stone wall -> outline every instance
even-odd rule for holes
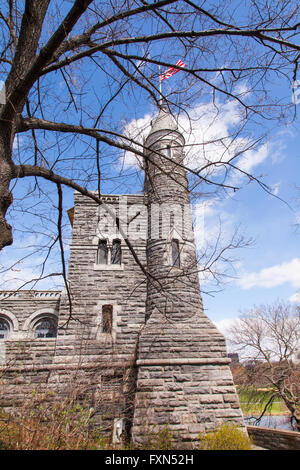
[[[98,419],[103,425],[103,417],[108,418],[108,414],[113,419],[121,418],[130,419],[133,404],[132,383],[133,372],[131,366],[134,362],[138,337],[145,320],[146,284],[141,269],[134,260],[131,251],[106,210],[113,211],[122,221],[122,230],[132,230],[132,224],[138,225],[142,235],[135,234],[131,239],[132,246],[142,264],[146,266],[146,229],[147,219],[144,213],[144,196],[129,195],[120,197],[116,195],[104,196],[103,201],[106,207],[100,207],[88,198],[75,192],[75,205],[72,240],[70,254],[68,280],[71,297],[71,310],[68,295],[64,294],[61,299],[59,324],[54,365],[59,368],[51,373],[49,383],[62,394],[68,382],[82,391],[81,395],[94,409]],[[122,252],[120,265],[114,265],[109,262],[105,265],[97,263],[98,240],[106,240],[110,250],[114,239],[120,239]],[[103,332],[102,323],[102,309],[104,305],[112,305],[112,333]]]
[[[33,389],[41,391],[49,390],[62,397],[76,392],[81,401],[96,409],[99,419],[108,421],[132,413],[133,400],[132,387],[134,372],[131,367],[135,360],[136,346],[140,330],[145,321],[146,286],[140,267],[135,263],[131,252],[121,235],[105,215],[105,211],[99,211],[99,206],[88,198],[75,193],[75,208],[73,218],[73,232],[70,253],[68,280],[69,292],[41,292],[25,291],[5,293],[0,297],[2,313],[9,320],[12,327],[8,338],[0,341],[0,354],[1,358],[0,385],[2,389],[1,405],[8,408],[28,397]],[[146,245],[147,217],[143,214],[144,196],[127,195],[121,198],[128,206],[123,215],[119,196],[107,196],[102,198],[108,210],[114,210],[121,217],[124,230],[135,232],[130,241],[140,261],[146,266]],[[98,239],[108,239],[109,246],[114,239],[121,239],[122,257],[120,265],[100,265],[97,261]],[[57,338],[34,338],[32,325],[36,316],[47,313],[59,314]],[[102,309],[103,305],[112,305],[112,332],[102,332]]]
[[[66,294],[61,298],[59,326],[55,359],[55,364],[72,363],[118,362],[131,360],[139,330],[144,323],[145,316],[146,287],[140,267],[134,262],[131,252],[120,234],[110,225],[110,220],[106,231],[98,206],[93,201],[75,193],[75,209],[72,241],[70,249],[70,254],[68,280],[70,290],[71,304],[69,298]],[[98,241],[103,239],[107,240],[109,247],[113,239],[121,239],[122,255],[121,265],[101,265],[96,262],[97,257]],[[113,315],[112,333],[102,333],[102,305],[112,305]],[[146,265],[146,241],[142,238],[137,238],[132,245],[142,264]],[[127,204],[134,207],[133,213],[143,209],[143,196],[127,196]],[[119,196],[111,196],[106,202],[109,207],[118,211],[119,205]],[[139,216],[140,224],[146,223],[142,216]]]
[[[57,291],[33,291],[0,292],[0,316],[8,322],[9,326],[8,338],[0,341],[0,366],[4,366],[8,365],[16,367],[22,367],[28,365],[39,364],[44,365],[50,363],[53,352],[53,338],[41,339],[34,339],[34,332],[35,325],[40,318],[46,315],[57,318],[59,313],[59,309],[61,292]]]
[[[225,361],[214,361],[207,359],[207,361],[184,360],[182,364],[170,361],[158,360],[152,363],[144,364],[138,360],[139,372],[137,387],[138,391],[134,424],[134,437],[136,442],[143,442],[145,436],[166,426],[172,431],[175,444],[179,449],[192,448],[194,442],[197,447],[199,433],[211,431],[225,419],[243,426],[239,404],[234,386]]]
[[[60,291],[27,291],[9,292],[0,292],[0,316],[9,322],[10,329],[6,340],[0,340],[0,406],[8,410],[23,403],[25,397],[30,397],[33,389],[46,390],[49,373],[49,366],[53,361],[56,342],[55,338],[34,338],[34,328],[37,321],[44,315],[59,316]]]
[[[300,450],[300,433],[298,432],[289,431],[255,426],[247,426],[248,435],[250,436],[256,446],[271,450]]]

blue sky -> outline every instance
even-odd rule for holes
[[[255,304],[272,303],[278,300],[287,301],[295,301],[300,298],[297,294],[300,289],[300,233],[296,226],[300,211],[300,194],[297,190],[299,183],[300,159],[300,145],[298,129],[294,125],[291,129],[285,128],[279,129],[273,134],[273,138],[280,151],[274,158],[274,149],[270,151],[262,162],[254,168],[255,173],[265,175],[264,180],[283,201],[267,194],[254,183],[246,186],[235,194],[233,198],[221,202],[217,206],[225,219],[229,217],[229,225],[241,224],[246,235],[254,238],[254,243],[249,247],[239,250],[238,256],[239,261],[236,265],[236,278],[223,287],[223,290],[213,297],[205,296],[204,303],[207,313],[218,325],[221,329],[225,329],[232,319],[236,318],[241,312],[250,308]],[[216,207],[216,211],[212,216],[212,221],[219,211]]]

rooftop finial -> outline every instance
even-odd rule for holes
[[[160,102],[159,105],[159,109],[164,111],[166,112],[168,111],[168,107],[167,102],[165,98],[161,96]]]

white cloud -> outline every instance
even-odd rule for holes
[[[1,275],[1,289],[6,290],[14,290],[22,287],[26,283],[37,277],[37,276],[33,269],[26,267],[18,268],[20,267],[15,267],[10,269],[6,272]],[[29,288],[30,284],[26,285],[24,289]]]
[[[239,319],[237,318],[226,318],[218,321],[214,321],[214,323],[218,330],[225,336],[227,336],[231,327],[235,325],[239,322]]]
[[[298,292],[294,294],[288,299],[290,302],[300,303],[300,292]]]
[[[154,114],[146,114],[144,117],[137,119],[132,120],[124,125],[123,130],[123,135],[139,144],[132,144],[133,148],[141,152],[143,149],[141,146],[144,140],[150,132],[151,125],[151,121],[154,117]],[[142,165],[141,158],[135,154],[131,152],[126,151],[122,159],[122,166],[126,168],[135,167],[141,167]],[[123,139],[123,143],[127,145],[131,144],[127,139]]]
[[[178,125],[179,129],[184,135],[186,142],[185,153],[186,151],[186,164],[192,168],[196,168],[206,162],[224,161],[243,144],[249,144],[243,139],[239,138],[235,139],[234,146],[230,145],[231,139],[230,135],[233,127],[239,124],[241,118],[239,106],[237,102],[232,101],[225,104],[199,103],[189,112],[189,116],[184,113],[178,116]],[[155,118],[158,110],[154,109],[152,113],[149,113],[141,118],[132,120],[124,125],[123,132],[125,136],[134,140],[141,144],[150,131],[151,120]],[[123,165],[128,167],[138,165],[137,158],[134,154],[126,151]],[[140,150],[142,147],[134,146]]]
[[[267,143],[260,146],[259,149],[255,150],[249,150],[239,159],[238,164],[238,168],[245,172],[250,173],[253,169],[256,166],[262,163],[268,156],[270,152],[271,146],[271,145]]]
[[[268,142],[263,144],[259,147],[247,150],[242,154],[240,158],[236,160],[234,164],[240,171],[236,170],[235,172],[231,174],[231,177],[227,183],[233,185],[238,185],[243,178],[245,173],[249,175],[255,175],[254,170],[268,159],[270,159],[271,163],[274,164],[278,162],[280,158],[284,155],[285,144],[277,138],[274,138],[272,142]],[[279,190],[279,186],[280,182],[273,185],[273,194],[277,195]],[[244,150],[246,147],[248,142],[244,142]]]
[[[250,273],[245,272],[239,280],[237,280],[237,284],[243,289],[249,289],[255,287],[263,287],[270,288],[275,287],[281,285],[285,283],[289,283],[296,288],[300,287],[300,258],[294,258],[293,260],[277,265],[262,269],[258,272],[254,272]]]
[[[216,203],[213,201],[204,201],[197,203],[193,206],[193,219],[195,240],[197,248],[202,248],[206,244],[209,239],[215,239],[211,238],[215,235],[216,229],[215,220],[213,224],[210,222],[212,217],[216,216]]]
[[[13,150],[17,150],[21,145],[23,140],[21,136],[18,134],[16,134],[16,135],[13,142]]]
[[[251,94],[251,89],[248,85],[248,84],[244,82],[245,83],[240,83],[235,86],[234,93],[238,95],[243,97],[243,100],[246,95]]]
[[[276,184],[272,185],[271,189],[273,194],[276,196],[278,195],[279,191],[280,183],[274,183]]]
[[[280,135],[270,143],[265,143],[255,148],[251,148],[251,140],[247,137],[236,134],[242,122],[241,107],[238,102],[233,100],[225,104],[217,103],[197,103],[193,109],[189,110],[189,116],[185,113],[180,114],[177,119],[179,130],[183,133],[186,143],[185,149],[186,157],[186,165],[193,170],[206,166],[204,176],[208,177],[217,175],[224,171],[222,164],[216,165],[213,163],[230,161],[243,172],[234,171],[229,181],[233,185],[239,183],[244,176],[242,172],[251,173],[269,157],[274,164],[284,153],[284,139]],[[152,112],[139,119],[132,120],[124,125],[122,134],[142,144],[149,132],[151,120],[155,118],[158,110],[154,108]],[[141,166],[141,158],[130,152],[126,152],[122,160],[123,167]],[[143,147],[132,145],[141,151]],[[245,93],[246,88],[242,88]]]
[[[234,213],[229,213],[224,209],[221,201],[216,199],[214,200],[201,202],[196,204],[193,208],[194,224],[194,230],[196,246],[200,249],[208,246],[215,247],[215,243],[218,241],[219,250],[222,244],[225,246],[233,236],[234,228],[236,221],[236,217]]]

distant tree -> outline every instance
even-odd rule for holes
[[[243,365],[242,364],[234,365],[231,362],[230,366],[233,377],[234,384],[241,387],[246,386],[247,386],[248,382],[248,378],[247,371]]]
[[[254,386],[263,385],[269,387],[272,391],[264,412],[276,397],[281,398],[290,412],[300,431],[300,366],[296,356],[300,346],[300,309],[284,303],[277,303],[272,305],[263,305],[253,308],[241,316],[234,326],[230,328],[228,338],[231,344],[240,351],[246,361],[251,361],[258,364],[247,371],[247,378],[243,373],[243,384],[250,384]]]

